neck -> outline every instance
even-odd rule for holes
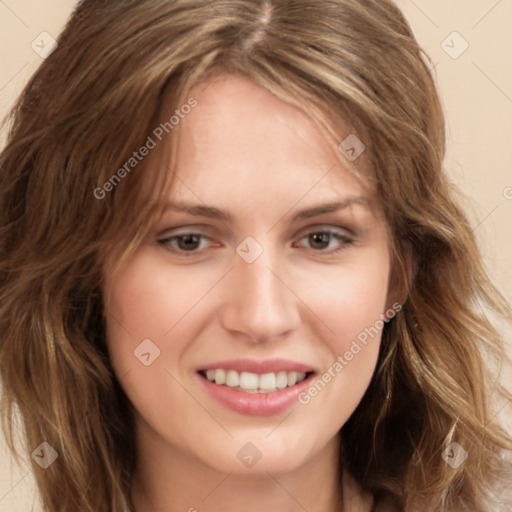
[[[241,510],[248,512],[260,512],[264,510],[278,510],[285,512],[343,512],[342,479],[339,468],[340,446],[339,436],[335,436],[326,446],[311,459],[288,473],[278,474],[264,471],[247,474],[221,473],[189,453],[184,453],[155,434],[146,424],[137,425],[137,464],[132,486],[132,499],[136,512],[233,512]]]

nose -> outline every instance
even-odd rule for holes
[[[296,329],[300,323],[299,299],[295,295],[283,269],[283,265],[278,264],[277,258],[271,256],[265,251],[254,263],[248,263],[235,254],[234,267],[227,278],[223,292],[223,305],[220,316],[224,329],[257,343],[264,343],[274,340]]]

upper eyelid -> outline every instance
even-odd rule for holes
[[[219,236],[219,229],[208,226],[198,226],[192,225],[190,226],[180,226],[176,227],[168,228],[164,230],[160,230],[155,236],[158,240],[163,240],[174,237],[180,236],[184,236],[188,234],[195,234],[210,238],[215,235]]]

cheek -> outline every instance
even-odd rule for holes
[[[320,323],[328,328],[321,328],[325,335],[317,338],[328,350],[325,360],[326,364],[321,373],[299,401],[304,405],[311,404],[313,408],[318,408],[318,414],[327,411],[333,426],[341,427],[355,409],[366,391],[375,369],[378,357],[388,291],[389,265],[388,253],[383,250],[362,252],[352,260],[347,260],[335,270],[331,267],[325,269],[323,275],[318,274],[302,290],[309,289],[308,303],[319,318],[318,330]],[[313,280],[318,285],[313,287]]]
[[[324,326],[328,328],[331,336],[326,337],[331,340],[329,344],[338,352],[346,350],[351,340],[356,339],[359,334],[372,327],[381,323],[381,315],[385,312],[388,292],[389,266],[389,260],[385,251],[368,251],[359,253],[357,258],[348,259],[336,267],[326,267],[321,273],[317,268],[315,277],[303,282],[303,296]]]
[[[161,350],[162,359],[170,357],[176,361],[187,339],[182,336],[172,336],[185,325],[190,325],[187,318],[218,279],[217,272],[205,266],[199,270],[186,269],[170,272],[157,257],[148,257],[145,249],[141,249],[126,265],[113,282],[107,281],[105,310],[107,322],[107,342],[112,361],[126,371],[136,365],[137,361],[134,357],[134,352],[143,341],[149,339]],[[172,344],[168,343],[172,337]]]
[[[176,420],[174,411],[178,410],[185,414],[191,409],[196,413],[194,403],[178,383],[183,381],[180,371],[183,356],[201,325],[195,312],[200,310],[201,300],[219,278],[209,269],[170,272],[154,254],[149,257],[145,249],[141,248],[116,277],[115,282],[107,279],[105,308],[107,332],[107,345],[112,366],[121,385],[140,416],[150,425],[167,425]]]

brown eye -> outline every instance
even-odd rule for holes
[[[346,232],[332,230],[328,229],[329,230],[324,230],[311,232],[302,238],[302,240],[307,239],[307,242],[310,248],[317,252],[322,252],[328,254],[332,254],[344,249],[348,245],[354,243],[354,238],[345,233]],[[334,245],[334,248],[327,250],[330,245]]]
[[[178,247],[182,250],[188,251],[189,250],[196,250],[199,244],[200,236],[193,234],[188,234],[186,235],[176,237],[178,241]]]
[[[309,234],[308,239],[312,247],[316,249],[325,249],[329,244],[331,235],[326,232],[321,232],[317,233]]]
[[[159,240],[158,239],[158,244],[168,249],[173,252],[184,255],[184,256],[195,255],[199,253],[198,249],[201,244],[201,240],[207,240],[208,238],[203,235],[195,233],[186,233],[182,234],[176,235]],[[183,254],[188,253],[190,254]]]

